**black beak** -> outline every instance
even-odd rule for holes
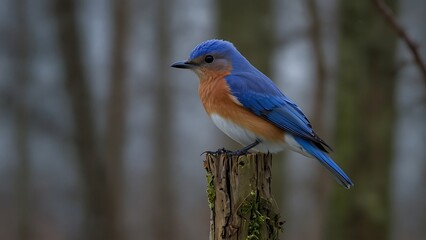
[[[176,62],[171,65],[171,67],[185,69],[190,69],[196,66],[194,63],[187,61],[178,61],[180,62]]]

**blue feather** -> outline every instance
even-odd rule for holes
[[[320,161],[320,163],[328,169],[338,181],[341,184],[346,188],[348,189],[352,186],[354,185],[352,181],[350,179],[345,173],[327,154],[316,147],[311,141],[298,137],[294,137],[297,142],[301,145],[303,149],[311,155],[313,156]]]
[[[231,74],[225,77],[226,81],[230,88],[232,94],[240,101],[243,106],[257,115],[269,121],[280,128],[294,135],[309,139],[321,145],[324,145],[331,149],[324,141],[315,134],[309,121],[298,106],[294,103],[281,92],[269,78],[250,65],[249,66],[253,68],[243,72],[239,71],[238,72],[232,71]]]
[[[201,43],[194,48],[189,57],[189,59],[193,59],[192,60],[205,55],[208,54],[214,54],[223,55],[229,52],[235,48],[231,42],[220,40],[214,39],[212,40],[208,40],[204,42]]]
[[[200,60],[206,55],[212,55],[220,59],[224,59],[231,63],[231,72],[225,79],[230,89],[232,95],[236,97],[241,104],[247,109],[258,116],[263,118],[292,135],[298,144],[308,153],[319,160],[337,179],[345,188],[349,188],[354,185],[349,178],[337,164],[327,155],[327,151],[324,146],[331,149],[313,130],[311,124],[300,108],[282,93],[269,78],[253,66],[230,42],[226,41],[213,39],[204,42],[195,47],[187,61],[200,64]]]

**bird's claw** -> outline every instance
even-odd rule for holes
[[[248,152],[240,149],[235,151],[228,150],[224,148],[220,148],[216,151],[205,151],[200,154],[200,156],[204,154],[216,155],[225,154],[229,156],[239,156],[244,155]]]
[[[224,148],[219,148],[218,150],[214,151],[205,151],[200,154],[200,156],[204,154],[217,155],[219,155],[224,153],[228,154],[233,152]]]
[[[232,154],[232,155],[237,156],[239,156],[247,154],[248,151],[247,150],[243,151],[245,150],[235,150],[237,151],[233,151]]]

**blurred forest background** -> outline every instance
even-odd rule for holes
[[[185,59],[197,43],[212,38],[222,38],[232,41],[251,62],[273,79],[283,92],[298,104],[312,121],[315,129],[336,150],[332,156],[354,181],[356,187],[346,191],[315,161],[293,153],[285,153],[274,156],[274,193],[285,223],[282,239],[426,240],[426,79],[415,62],[412,54],[380,13],[373,1],[304,0],[220,1],[206,0],[74,0],[1,0],[0,5],[0,239],[15,240],[60,240],[173,239],[184,240],[207,239],[209,220],[202,152],[225,146],[231,148],[239,147],[211,124],[198,99],[196,78],[193,73],[169,68],[172,62]],[[420,56],[426,59],[426,0],[386,0],[412,41],[418,43]]]

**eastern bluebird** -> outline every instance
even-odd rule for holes
[[[222,40],[209,40],[201,43],[193,49],[188,60],[174,63],[170,66],[177,68],[189,69],[195,72],[199,79],[199,96],[206,111],[216,126],[231,138],[246,147],[235,152],[239,154],[244,153],[251,149],[265,153],[269,152],[273,153],[286,149],[290,149],[311,158],[315,158],[332,173],[343,186],[349,189],[353,184],[349,177],[342,170],[327,154],[331,149],[313,130],[309,121],[298,106],[282,93],[270,79],[252,65],[230,42]]]

